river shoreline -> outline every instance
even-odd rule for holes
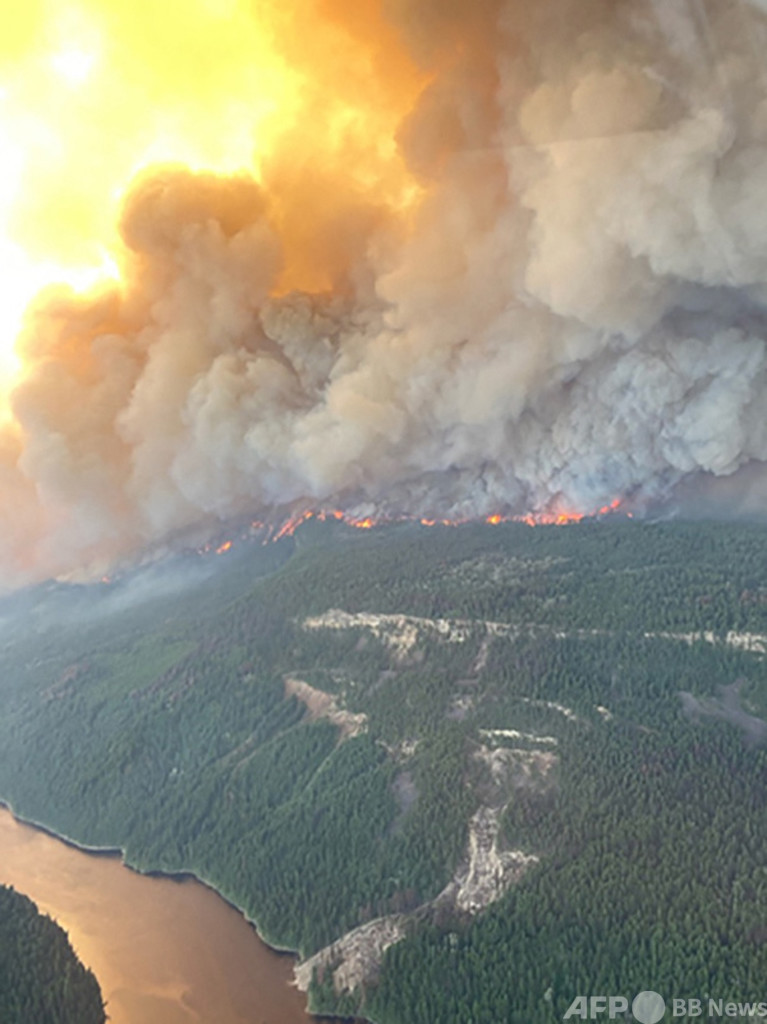
[[[0,798],[0,809],[6,810],[16,824],[35,830],[73,850],[91,857],[119,861],[120,865],[138,876],[179,883],[194,882],[211,893],[239,915],[266,949],[277,957],[291,960],[294,966],[301,961],[297,951],[289,948],[276,946],[262,935],[256,922],[244,910],[222,893],[211,883],[193,871],[187,869],[173,872],[152,869],[143,870],[126,860],[125,852],[120,846],[90,846],[57,831],[45,823],[21,816],[7,799]],[[318,1024],[375,1024],[366,1018],[343,1018],[312,1013],[307,1006],[306,1011],[307,1021],[314,1021]],[[294,978],[290,985],[298,987]]]

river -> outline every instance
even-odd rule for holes
[[[17,822],[6,808],[0,808],[0,882],[23,892],[66,930],[77,954],[98,978],[111,1024],[307,1024],[316,1019],[306,1015],[304,995],[291,986],[293,959],[267,948],[241,914],[204,885],[190,878],[181,880],[141,875],[126,868],[118,855],[91,854],[75,848],[38,829]]]

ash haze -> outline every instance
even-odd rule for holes
[[[119,282],[85,295],[54,288],[43,293],[26,316],[0,449],[3,499],[0,562],[7,583],[81,571],[89,574],[188,528],[263,508],[301,503],[450,517],[560,509],[588,513],[618,498],[637,504],[709,501],[716,510],[754,512],[766,493],[767,291],[767,5],[760,0],[477,0],[381,0],[364,13],[340,0],[298,0],[274,6],[274,51],[302,76],[282,131],[273,120],[268,146],[254,147],[252,172],[216,173],[176,164],[142,170],[122,202]],[[251,7],[233,0],[226,9],[242,23]],[[240,137],[248,135],[247,103],[238,108]]]

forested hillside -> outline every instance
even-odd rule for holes
[[[561,527],[514,524],[428,528],[407,522],[363,532],[337,523],[309,523],[274,546],[236,545],[203,570],[176,565],[144,587],[141,575],[92,588],[48,586],[0,609],[0,665],[5,713],[0,722],[0,793],[20,813],[88,844],[121,845],[131,863],[145,869],[196,871],[249,913],[269,940],[306,956],[316,1007],[365,1012],[383,1024],[523,1024],[559,1020],[575,995],[653,989],[680,997],[760,998],[767,973],[767,754],[767,530],[746,524],[640,523],[616,518]],[[348,948],[322,949],[351,931]]]
[[[49,918],[40,914],[30,899],[8,887],[0,886],[0,1020],[5,1024],[99,1024],[107,1020],[97,980],[77,959],[63,930]]]

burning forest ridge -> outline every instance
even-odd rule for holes
[[[0,244],[2,364],[0,576],[5,587],[76,572],[98,578],[111,565],[192,528],[207,529],[258,510],[291,507],[370,509],[361,519],[400,514],[430,522],[508,516],[579,517],[618,503],[759,513],[767,487],[767,433],[762,412],[767,384],[767,99],[764,62],[767,10],[754,0],[593,0],[369,1],[174,0],[159,7],[144,1],[38,0],[5,17],[0,52]]]
[[[235,527],[231,539],[209,541],[198,547],[197,552],[201,555],[213,554],[219,556],[228,554],[239,541],[249,541],[255,537],[263,544],[275,543],[286,537],[293,536],[301,526],[313,520],[320,522],[338,522],[354,529],[369,530],[388,525],[403,523],[416,524],[425,527],[457,527],[473,522],[494,526],[512,522],[523,523],[531,527],[545,525],[566,525],[617,514],[633,519],[633,512],[622,509],[620,501],[616,500],[589,515],[582,513],[551,509],[537,514],[515,515],[494,514],[483,518],[470,517],[463,519],[431,519],[405,514],[393,514],[378,516],[357,516],[338,510],[306,510],[282,518],[278,516],[271,522],[267,520],[254,520],[245,529]],[[103,581],[110,582],[106,576]]]

